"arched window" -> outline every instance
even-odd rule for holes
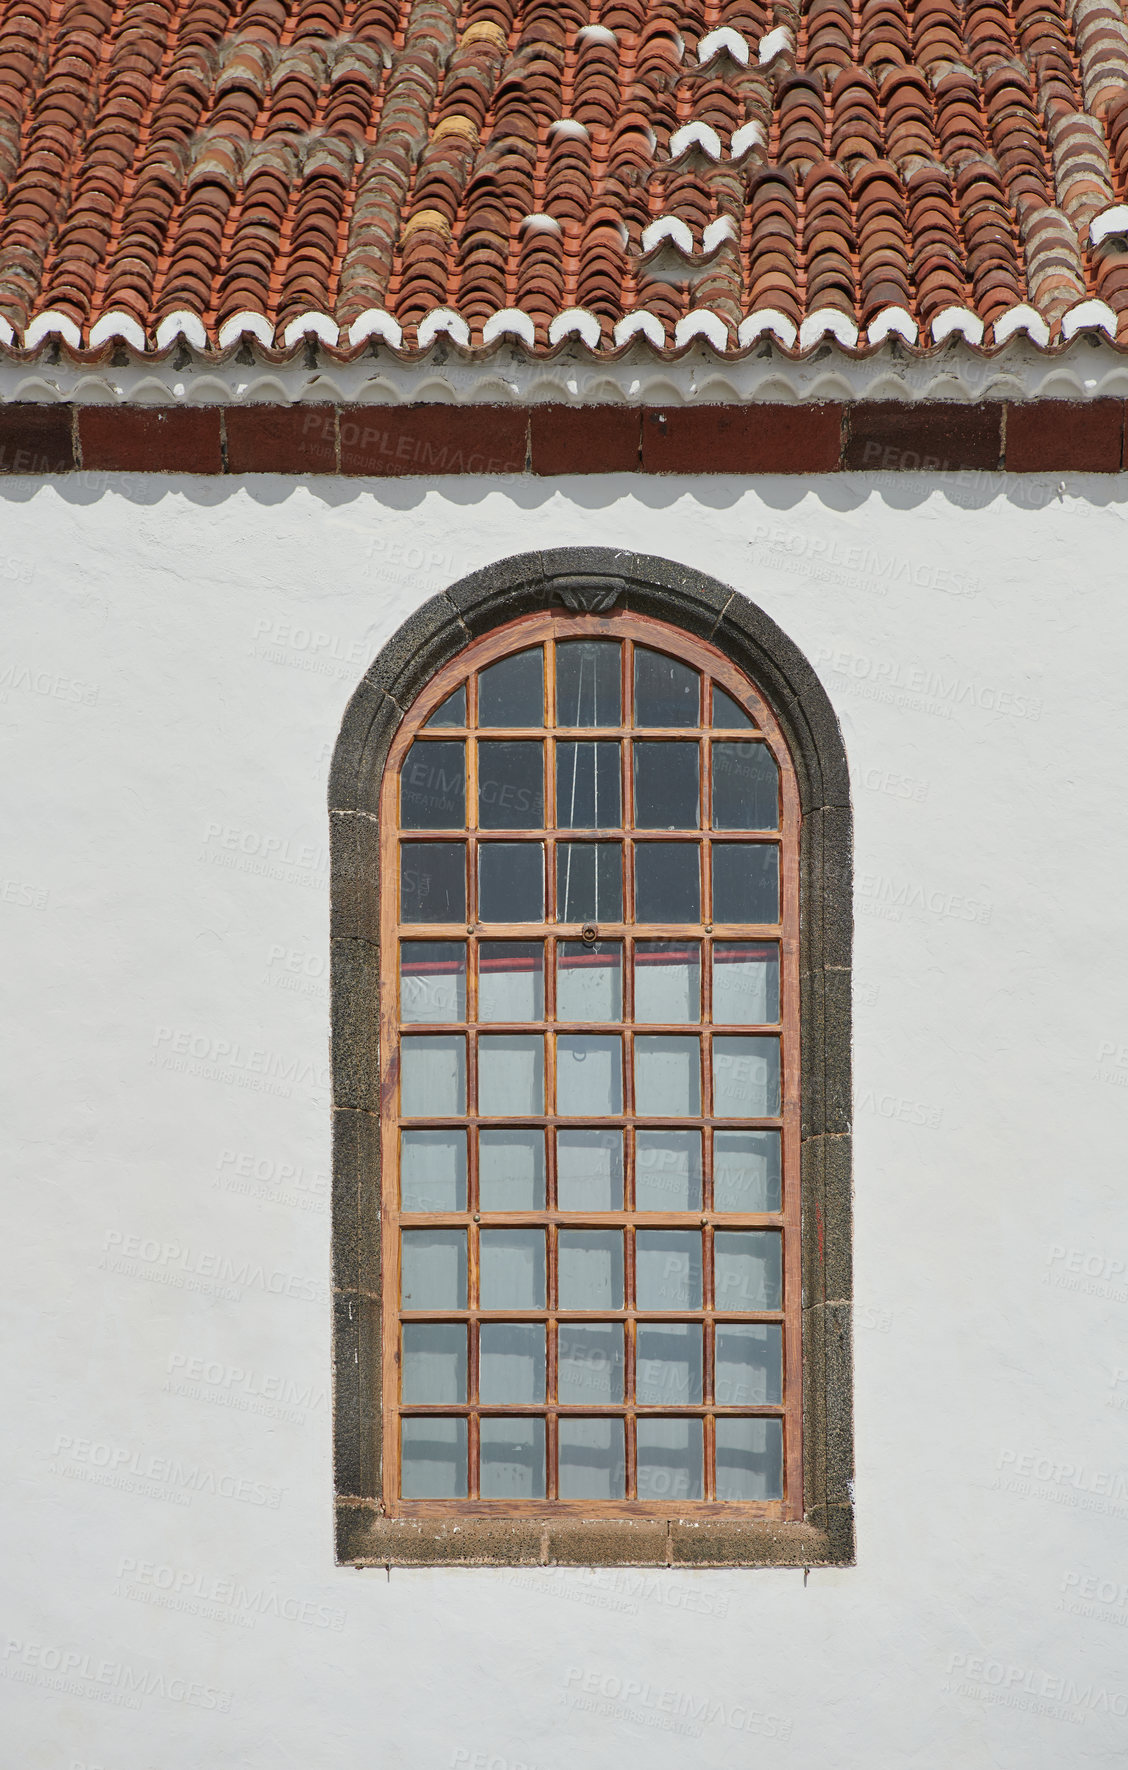
[[[545,1533],[592,1521],[651,1533],[742,1526],[740,1561],[783,1526],[828,1537],[829,1517],[811,1521],[812,1475],[826,1449],[804,1456],[805,1224],[805,1039],[820,1036],[802,996],[803,769],[763,687],[727,648],[622,597],[623,579],[543,580],[538,600],[436,663],[374,753],[369,719],[360,771],[368,809],[338,807],[335,872],[347,834],[350,906],[368,919],[378,952],[348,959],[347,1066],[355,1076],[358,1021],[379,1014],[374,1083],[364,1126],[338,1127],[349,1220],[373,1286],[339,1285],[338,1402],[345,1357],[357,1372],[340,1467],[347,1559],[367,1559],[356,1528],[378,1529],[371,1559],[414,1558],[555,1559]],[[807,1430],[825,1439],[824,1410],[806,1395]],[[618,1553],[581,1559],[637,1559],[638,1536]]]

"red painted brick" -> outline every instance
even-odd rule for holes
[[[610,405],[590,407],[547,405],[530,409],[530,464],[533,474],[552,475],[621,472],[638,472],[641,464],[641,411],[637,408]]]
[[[0,473],[41,475],[70,472],[75,465],[72,437],[72,406],[13,403],[0,407]]]
[[[896,402],[859,403],[848,407],[843,466],[848,470],[908,472],[929,472],[974,469],[991,471],[999,469],[1002,446],[1002,405],[995,403],[972,405],[938,402],[917,406]]]
[[[223,472],[219,408],[176,407],[172,408],[97,406],[79,407],[78,430],[83,468],[99,470],[215,474]]]
[[[331,405],[285,406],[250,405],[226,408],[227,468],[231,474],[272,473],[292,475],[331,474],[337,471],[337,413]]]
[[[1009,472],[1061,471],[1118,472],[1123,463],[1124,402],[1113,399],[1099,399],[1086,404],[1061,401],[1041,401],[1007,405],[1005,465]]]
[[[839,468],[842,407],[835,405],[805,406],[751,405],[737,406],[672,407],[647,410],[643,414],[642,465],[645,472],[690,474],[713,473],[755,474],[832,472]]]
[[[347,408],[340,413],[341,465],[342,473],[378,477],[437,475],[523,473],[526,466],[528,414],[524,409],[498,406],[459,407],[438,404],[406,407]]]

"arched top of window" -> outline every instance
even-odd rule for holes
[[[795,750],[760,682],[716,640],[634,607],[539,607],[517,611],[432,668],[378,744],[380,787],[373,807],[335,813],[335,914],[349,987],[336,993],[335,1075],[349,1068],[348,1100],[338,1096],[338,1144],[356,1193],[355,1242],[337,1273],[340,1297],[366,1321],[364,1371],[349,1316],[345,1419],[337,1422],[344,1558],[386,1560],[389,1529],[422,1531],[434,1550],[454,1520],[575,1528],[592,1517],[620,1527],[724,1518],[745,1531],[743,1560],[769,1529],[797,1532],[808,1558],[841,1559],[843,1519],[810,1504],[826,1405],[809,1363],[826,1330],[803,1306],[804,1236],[815,1125],[827,1105],[799,1030],[810,1021],[801,897],[808,826],[834,808],[803,804],[826,770]],[[611,599],[591,574],[556,584],[572,603]],[[367,1045],[368,1075],[358,1090],[356,1059],[336,1060],[344,1019],[347,1044]],[[374,719],[366,730],[356,777],[371,800]],[[379,1026],[378,1045],[355,1035],[361,1022]]]

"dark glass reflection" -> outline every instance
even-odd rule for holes
[[[620,645],[615,641],[584,640],[559,643],[556,649],[557,725],[573,727],[615,726],[621,721]]]
[[[444,700],[426,723],[426,728],[447,727],[464,727],[466,723],[466,688],[464,683]]]
[[[687,743],[637,742],[633,745],[635,812],[635,827],[642,829],[695,829],[699,827],[699,775],[700,751],[698,745]]]
[[[713,887],[713,918],[716,923],[774,924],[779,921],[779,853],[775,844],[725,843],[712,845]]]
[[[538,922],[544,919],[544,862],[543,845],[539,843],[490,842],[479,846],[479,918],[488,922]]]
[[[562,923],[615,922],[622,920],[622,874],[621,846],[617,843],[557,843],[557,921]]]
[[[543,826],[543,744],[529,741],[495,741],[483,740],[478,747],[479,793],[479,825],[483,828],[529,829]]]
[[[713,683],[713,704],[712,723],[715,728],[726,729],[743,729],[754,728],[754,722],[748,713],[718,685]]]
[[[636,646],[634,654],[635,666],[635,699],[634,720],[635,726],[670,727],[694,727],[699,723],[700,700],[700,676],[697,672],[667,655]]]
[[[544,724],[543,695],[543,650],[538,647],[506,658],[480,672],[478,680],[478,723],[480,727],[538,727]]]
[[[465,843],[414,843],[401,843],[401,920],[406,923],[465,923],[466,917]]]
[[[695,843],[640,843],[635,844],[635,920],[644,923],[695,923],[700,921],[699,849]]]
[[[779,828],[779,783],[778,766],[766,743],[715,741],[712,748],[713,802],[713,827],[718,829],[775,830]]]
[[[621,788],[620,749],[617,743],[604,741],[583,743],[558,742],[556,749],[556,784],[557,824],[563,828],[618,828],[621,823]]]
[[[455,829],[465,826],[465,745],[461,742],[417,741],[412,744],[401,770],[401,824],[404,829]]]

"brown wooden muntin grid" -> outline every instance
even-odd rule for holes
[[[385,770],[381,812],[383,876],[381,946],[383,1360],[385,1509],[392,1516],[506,1515],[665,1516],[670,1500],[635,1498],[634,1422],[645,1417],[702,1420],[706,1497],[677,1503],[688,1515],[802,1518],[799,1134],[799,798],[791,757],[770,709],[745,676],[713,646],[649,618],[620,611],[606,616],[549,613],[526,616],[471,644],[432,679],[398,729]],[[556,1020],[556,947],[584,939],[584,923],[556,923],[556,846],[561,843],[617,843],[622,849],[622,916],[586,933],[620,949],[621,1020]],[[779,830],[712,831],[712,743],[766,743],[780,770]],[[632,739],[694,744],[699,752],[699,821],[697,829],[651,830],[634,825]],[[400,1123],[413,1129],[464,1128],[468,1139],[466,1210],[406,1216],[399,1208]],[[781,1210],[729,1214],[713,1210],[712,1147],[715,1131],[779,1129],[782,1147]],[[468,1426],[469,1488],[466,1499],[400,1499],[400,1417],[465,1417]],[[714,1496],[715,1420],[767,1416],[783,1422],[783,1493],[778,1500],[716,1500]],[[634,1136],[650,1127],[699,1131],[703,1139],[703,1191],[700,1211],[634,1211]],[[781,1404],[725,1406],[714,1401],[713,1350],[717,1323],[779,1324],[784,1332]],[[621,1129],[624,1135],[624,1208],[620,1211],[563,1211],[556,1209],[556,1129]],[[567,727],[554,721],[556,640],[619,640],[621,724]],[[570,1416],[624,1421],[627,1498],[559,1499],[556,1484],[556,1422]],[[702,1402],[648,1407],[633,1400],[637,1327],[645,1323],[700,1323],[704,1330]],[[464,1322],[468,1329],[468,1397],[459,1404],[400,1403],[400,1322]],[[491,1405],[477,1402],[479,1325],[509,1321],[545,1324],[547,1361],[545,1401]],[[546,1497],[490,1500],[477,1494],[478,1424],[482,1418],[530,1418],[546,1422]],[[547,1134],[544,1210],[481,1212],[478,1194],[478,1131],[543,1129]],[[465,1229],[469,1305],[464,1310],[400,1309],[400,1234],[404,1228]],[[478,827],[478,742],[541,743],[544,822],[536,826]],[[569,1404],[556,1401],[556,1325],[622,1323],[625,1343],[624,1402]],[[554,1113],[556,1031],[620,1039],[622,1112],[583,1120]],[[712,1022],[712,948],[729,940],[779,946],[779,1021],[757,1025]],[[739,1311],[712,1307],[714,1233],[740,1229],[778,1234],[782,1240],[782,1308]],[[714,1116],[710,1044],[715,1036],[779,1038],[780,1111],[771,1117]],[[465,822],[453,828],[400,828],[398,783],[401,768],[416,741],[462,744],[465,758]],[[546,1245],[546,1308],[479,1309],[478,1256],[482,1229],[543,1228]],[[556,744],[601,741],[619,743],[620,823],[582,829],[556,821]],[[779,852],[779,918],[772,923],[713,922],[709,847],[751,841]],[[466,1020],[400,1025],[400,943],[458,941],[465,947]],[[623,1237],[623,1308],[576,1311],[556,1308],[558,1234],[568,1229],[619,1230]],[[431,1034],[466,1040],[466,1113],[400,1119],[400,1039]],[[634,1022],[634,950],[640,944],[672,940],[699,943],[700,1022]],[[700,1038],[701,1112],[664,1117],[634,1113],[634,1038],[671,1035]],[[481,922],[477,910],[477,849],[493,842],[531,842],[543,847],[544,921]],[[702,1307],[656,1311],[635,1306],[635,1248],[638,1231],[695,1230],[701,1237]],[[545,1112],[487,1116],[476,1113],[479,1038],[538,1035],[543,1043]],[[462,842],[467,914],[463,922],[400,921],[400,843]],[[543,947],[544,1019],[478,1022],[478,953],[490,941],[528,942]],[[699,920],[659,923],[633,921],[636,843],[692,843],[698,851]],[[672,656],[701,673],[700,725],[640,726],[632,722],[635,644]],[[543,648],[544,724],[520,727],[478,725],[478,671],[506,657],[539,646]],[[709,724],[713,682],[750,715],[747,730]],[[466,686],[466,724],[423,728],[462,683]]]

